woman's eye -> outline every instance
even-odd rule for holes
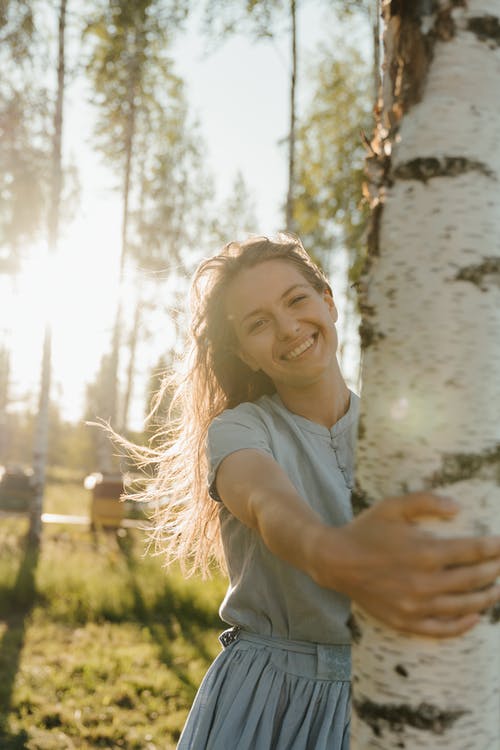
[[[306,295],[300,295],[293,298],[292,297],[291,303],[292,305],[297,303],[307,298]]]
[[[260,328],[265,324],[265,320],[263,319],[258,319],[252,323],[249,329],[250,333]]]

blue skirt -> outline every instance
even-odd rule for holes
[[[349,750],[350,695],[350,649],[348,645],[329,646],[260,636],[236,628],[223,634],[221,641],[227,644],[209,669],[199,689],[178,744],[177,750]]]

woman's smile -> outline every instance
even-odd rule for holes
[[[318,337],[317,333],[309,336],[301,343],[293,348],[293,349],[282,355],[282,359],[289,361],[295,360],[311,348],[315,343]]]

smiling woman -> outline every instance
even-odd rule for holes
[[[157,465],[157,474],[140,497],[164,500],[157,514],[156,540],[169,559],[179,558],[185,567],[207,570],[213,557],[228,571],[230,582],[219,615],[231,627],[219,637],[224,648],[209,670],[201,686],[179,742],[179,750],[213,750],[236,747],[240,750],[347,750],[349,739],[350,599],[354,599],[368,614],[399,630],[421,635],[454,636],[476,625],[479,611],[500,598],[500,590],[492,585],[500,568],[500,538],[436,540],[413,523],[421,515],[448,519],[458,510],[452,501],[424,493],[382,500],[353,519],[350,495],[353,484],[354,455],[359,399],[345,384],[337,360],[336,310],[330,286],[294,235],[282,235],[273,240],[262,237],[227,244],[219,254],[202,262],[194,276],[191,296],[192,322],[184,370],[180,373],[171,413],[179,418],[161,429],[158,450],[136,450],[138,456]]]
[[[294,399],[294,392],[297,387],[313,386],[317,389],[322,382],[328,391],[332,386],[331,375],[338,370],[336,363],[337,338],[335,324],[338,316],[330,288],[318,289],[305,279],[301,272],[285,259],[270,259],[240,273],[229,285],[226,297],[227,318],[232,321],[237,341],[236,354],[254,372],[262,371],[269,377],[284,400]],[[331,425],[334,420],[324,413],[323,418]],[[258,289],[259,308],[255,308],[256,289]]]

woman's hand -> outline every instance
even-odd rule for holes
[[[222,462],[217,475],[217,490],[230,512],[243,523],[256,531],[274,554],[310,575],[319,585],[344,593],[375,617],[393,628],[417,634],[442,637],[458,635],[478,622],[478,613],[500,600],[500,588],[494,584],[500,573],[500,537],[438,538],[418,527],[415,522],[420,517],[430,515],[444,520],[452,518],[459,508],[454,502],[431,494],[419,493],[384,500],[359,515],[350,523],[340,528],[327,526],[303,500],[279,465],[269,456],[257,450],[244,449],[231,454]]]
[[[406,496],[386,499],[362,513],[346,526],[334,529],[325,527],[316,531],[311,557],[310,571],[317,584],[343,592],[372,615],[393,628],[421,635],[443,637],[459,635],[476,624],[480,613],[500,600],[500,587],[494,583],[500,574],[500,537],[437,538],[418,527],[415,522],[419,517],[429,516],[450,520],[459,508],[452,500],[425,493],[415,493]]]

